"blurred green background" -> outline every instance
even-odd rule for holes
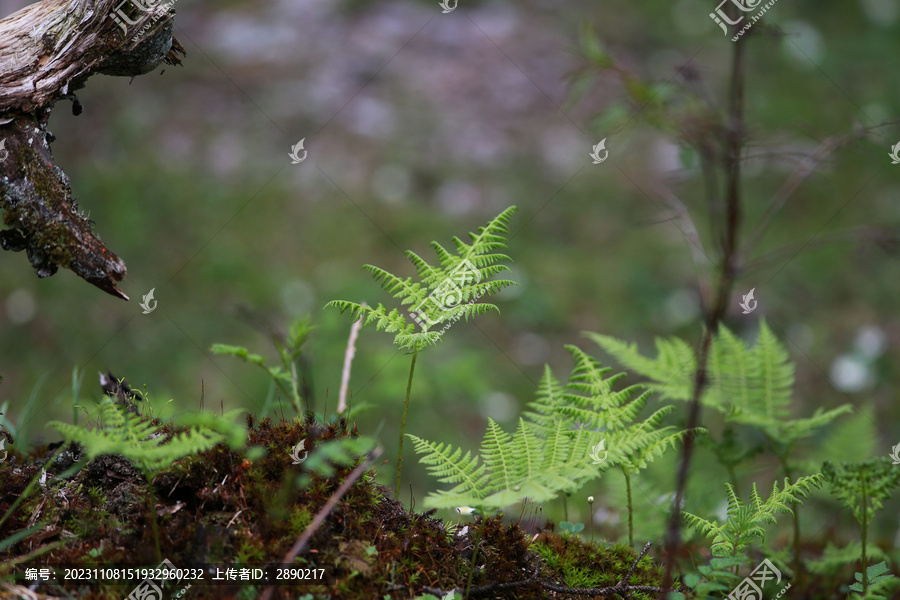
[[[691,210],[710,251],[701,179],[672,136],[634,118],[613,130],[608,112],[626,101],[620,81],[607,73],[591,77],[577,39],[581,25],[591,23],[607,51],[636,76],[678,86],[675,69],[688,63],[722,105],[733,44],[709,18],[714,0],[575,2],[467,2],[445,15],[436,2],[200,1],[177,3],[176,34],[188,51],[183,68],[168,67],[135,79],[95,76],[78,95],[85,112],[76,118],[62,101],[50,120],[54,155],[104,242],[128,263],[127,303],[110,297],[65,270],[40,281],[21,254],[0,253],[0,401],[10,401],[10,422],[18,423],[29,395],[35,394],[36,417],[15,446],[58,439],[45,421],[71,418],[72,367],[85,371],[81,402],[100,398],[96,371],[108,369],[148,393],[163,416],[198,407],[202,391],[206,408],[261,410],[271,386],[262,370],[208,352],[214,342],[242,345],[276,359],[266,333],[239,316],[244,308],[283,331],[296,318],[309,313],[318,327],[307,349],[316,412],[334,411],[350,320],[322,306],[331,299],[391,302],[360,266],[370,262],[404,277],[415,273],[403,249],[434,259],[428,244],[474,231],[510,204],[518,204],[508,248],[519,285],[494,299],[502,312],[452,326],[438,346],[419,356],[407,432],[474,449],[490,415],[510,429],[533,393],[545,362],[564,381],[573,365],[562,344],[575,343],[607,361],[579,332],[590,330],[635,341],[649,351],[654,336],[675,334],[695,343],[701,334],[696,276],[689,247],[654,190],[673,188]],[[891,0],[818,1],[779,0],[765,19],[786,36],[760,30],[748,43],[746,106],[749,142],[744,195],[750,225],[803,156],[828,136],[893,118],[900,108],[898,3]],[[846,402],[867,407],[878,432],[877,455],[900,441],[900,316],[900,269],[895,246],[850,241],[792,251],[740,280],[725,323],[751,340],[765,316],[797,362],[797,416]],[[900,132],[889,126],[835,154],[790,198],[756,254],[854,226],[900,226],[900,173],[887,156]],[[391,345],[391,336],[363,329],[352,373],[353,402],[376,405],[356,420],[362,433],[379,434],[389,464],[378,471],[390,483],[409,360]],[[403,474],[418,502],[434,486],[408,444]],[[643,484],[649,499],[653,480],[670,491],[672,461],[661,461]],[[603,137],[611,159],[594,166],[587,153]],[[293,166],[287,152],[303,137],[308,158]],[[737,303],[754,287],[757,311],[743,316]],[[158,307],[146,316],[137,304],[153,287]],[[27,3],[1,2],[4,17]]]

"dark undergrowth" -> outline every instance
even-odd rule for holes
[[[323,426],[308,418],[305,423],[248,419],[248,448],[263,447],[267,452],[232,451],[223,444],[177,461],[149,481],[132,463],[120,455],[105,454],[72,469],[83,457],[78,444],[40,446],[27,455],[13,454],[0,466],[0,514],[6,514],[21,495],[28,493],[0,528],[0,540],[13,540],[18,532],[29,532],[0,552],[0,597],[116,599],[127,597],[139,582],[132,579],[89,584],[43,584],[28,592],[24,569],[67,566],[114,567],[158,565],[164,558],[183,570],[203,563],[239,567],[280,564],[355,466],[334,464],[330,477],[292,462],[283,450],[303,438],[310,453],[325,441],[358,436],[344,421]],[[297,569],[324,569],[324,581],[302,585],[295,582],[274,586],[272,598],[341,598],[350,599],[415,598],[427,593],[439,597],[466,586],[481,519],[455,524],[407,510],[367,471],[342,495],[290,566]],[[587,543],[576,536],[554,534],[552,522],[537,531],[526,522],[505,523],[500,517],[489,517],[485,523],[471,583],[470,597],[531,599],[588,597],[558,592],[554,588],[593,588],[617,585],[633,567],[628,584],[659,586],[663,575],[648,556],[634,564],[639,555],[625,544]],[[164,586],[165,599],[183,593],[186,598],[259,598],[265,587],[251,584],[213,585],[207,572],[204,579]],[[48,473],[44,484],[29,491],[29,485],[44,472]],[[173,425],[156,422],[169,437],[175,432]],[[635,591],[631,598],[651,597]]]

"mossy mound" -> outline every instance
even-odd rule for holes
[[[125,457],[104,454],[62,478],[81,457],[81,449],[74,443],[49,462],[60,444],[37,448],[27,456],[13,455],[0,466],[0,516],[7,513],[32,480],[46,470],[46,482],[23,499],[0,528],[0,540],[7,544],[0,552],[0,597],[115,599],[126,597],[141,581],[130,578],[91,584],[43,583],[36,587],[23,580],[27,568],[78,566],[90,568],[157,565],[163,557],[182,570],[207,564],[239,568],[279,564],[354,468],[334,464],[330,477],[293,463],[284,451],[303,439],[309,452],[327,440],[354,438],[358,433],[343,421],[329,425],[248,419],[249,447],[261,446],[266,452],[235,452],[222,445],[178,461],[154,478],[151,484]],[[496,517],[458,525],[406,510],[367,472],[336,502],[291,566],[300,569],[324,569],[324,581],[303,585],[292,583],[273,586],[271,598],[398,599],[465,589],[476,539],[483,525],[483,536],[472,575],[471,597],[530,599],[579,596],[549,590],[544,584],[566,587],[604,587],[618,583],[638,557],[628,546],[589,545],[576,537],[545,530],[527,535],[518,524],[507,524]],[[249,583],[212,584],[209,572],[202,581],[161,586],[167,599],[182,591],[187,599],[260,598],[266,586]],[[627,582],[633,585],[661,585],[661,571],[645,556]],[[158,423],[167,436],[175,432],[171,425]]]

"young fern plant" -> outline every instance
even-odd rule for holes
[[[551,500],[563,491],[598,476],[588,457],[592,445],[599,441],[602,434],[584,429],[572,431],[566,421],[561,419],[549,427],[539,427],[521,417],[515,434],[509,435],[490,417],[479,453],[474,455],[447,444],[431,442],[409,434],[422,463],[441,483],[457,484],[450,490],[440,490],[427,495],[425,505],[432,508],[474,507],[482,513],[500,509],[528,498],[538,503]]]
[[[831,410],[818,409],[810,418],[791,418],[792,392],[794,380],[794,367],[785,348],[763,319],[756,342],[752,348],[722,324],[712,341],[709,362],[707,366],[709,382],[701,399],[703,405],[720,411],[728,423],[756,428],[764,434],[769,449],[778,459],[787,478],[794,479],[797,469],[794,459],[797,447],[838,416],[853,409],[848,403]],[[650,379],[649,388],[658,392],[666,399],[691,401],[696,361],[694,352],[686,342],[678,338],[656,339],[657,357],[650,358],[640,354],[635,346],[607,336],[588,334],[592,339],[629,369]],[[792,510],[794,569],[800,569],[800,522],[797,510]],[[734,459],[748,459],[753,453],[732,454],[731,459],[721,451],[715,454],[732,476],[732,488],[737,489]],[[720,449],[729,448],[728,439],[715,440]]]
[[[103,454],[119,454],[131,461],[150,481],[159,472],[181,458],[207,450],[219,443],[227,443],[234,448],[242,447],[247,432],[241,427],[231,423],[231,419],[243,410],[235,410],[221,416],[210,413],[202,413],[196,417],[186,417],[181,421],[195,423],[185,432],[174,435],[168,441],[166,436],[158,433],[158,427],[119,406],[110,397],[104,397],[100,404],[100,421],[103,427],[96,429],[88,429],[57,421],[47,423],[59,431],[67,442],[76,442],[82,445],[88,460]]]
[[[823,474],[831,486],[831,494],[852,511],[861,528],[861,548],[859,557],[862,567],[859,580],[862,589],[856,590],[866,596],[870,587],[867,542],[868,530],[875,512],[883,508],[883,502],[891,496],[893,488],[900,484],[900,469],[896,468],[887,458],[880,457],[861,462],[834,464],[827,460],[823,465]]]
[[[251,352],[245,347],[217,343],[212,345],[210,350],[213,354],[234,356],[248,363],[257,365],[269,375],[278,389],[290,399],[293,406],[298,415],[303,413],[303,408],[301,402],[301,382],[297,372],[297,361],[303,353],[303,347],[310,337],[315,328],[307,316],[294,321],[285,338],[273,332],[270,337],[278,353],[282,364],[273,366],[266,364],[266,359],[262,356]],[[307,408],[309,410],[309,398],[306,398]]]
[[[630,495],[631,478],[683,438],[687,432],[660,423],[673,407],[663,407],[643,420],[636,419],[649,400],[649,394],[636,385],[615,391],[615,385],[625,374],[607,376],[610,370],[575,346],[566,346],[577,363],[564,387],[547,365],[536,393],[537,397],[520,420],[515,435],[506,434],[491,418],[479,453],[474,455],[459,448],[427,441],[410,434],[420,459],[442,483],[456,484],[451,490],[435,492],[426,497],[425,506],[440,508],[472,506],[484,511],[502,508],[526,498],[538,503],[548,501],[563,493],[571,493],[610,468],[618,468],[625,475],[629,500],[629,541],[633,546],[633,522]]]
[[[225,443],[235,450],[246,444],[246,429],[232,422],[233,417],[244,411],[239,409],[220,416],[210,412],[186,414],[179,420],[188,427],[188,431],[172,435],[169,440],[150,421],[128,411],[108,397],[104,397],[99,406],[101,428],[88,429],[57,421],[47,423],[59,431],[68,443],[75,442],[80,443],[88,460],[104,454],[119,454],[132,462],[146,477],[152,495],[152,482],[156,475],[176,461],[187,456],[205,451],[220,443]],[[153,509],[153,525],[157,554],[160,555],[156,514]]]
[[[551,416],[552,424],[538,425],[520,418],[517,432],[510,436],[492,419],[488,418],[488,425],[479,454],[463,453],[462,449],[443,444],[427,441],[410,434],[417,453],[424,456],[420,459],[442,483],[457,484],[449,491],[442,490],[428,495],[424,505],[435,508],[474,507],[482,514],[481,527],[477,530],[470,572],[464,597],[468,597],[469,590],[488,511],[497,510],[526,498],[539,502],[549,501],[563,491],[579,487],[581,483],[599,475],[587,457],[591,447],[597,442],[602,434],[584,429],[571,430],[569,421]]]
[[[820,473],[814,475],[801,477],[792,483],[785,477],[783,489],[779,490],[777,480],[773,485],[773,490],[768,499],[763,500],[754,482],[752,487],[750,504],[746,504],[740,500],[731,484],[725,483],[728,499],[727,519],[722,523],[705,519],[685,511],[683,514],[688,524],[698,530],[705,536],[712,539],[711,553],[716,557],[742,558],[742,562],[750,561],[746,553],[754,539],[764,543],[766,535],[765,526],[776,523],[776,515],[782,513],[794,513],[791,504],[799,504],[808,496],[812,489],[820,486],[824,479]],[[737,575],[739,565],[735,564],[734,571]]]
[[[900,587],[900,581],[892,574],[887,572],[888,568],[886,560],[865,568],[865,572],[855,572],[856,582],[850,585],[849,589],[857,593],[851,594],[850,600],[888,600],[888,593]]]
[[[565,347],[573,355],[575,366],[565,387],[561,386],[547,367],[539,389],[538,400],[529,405],[532,411],[525,414],[535,423],[538,432],[545,435],[548,428],[562,421],[568,430],[601,432],[602,446],[595,449],[593,454],[605,453],[602,461],[598,456],[595,462],[601,466],[595,468],[605,470],[615,468],[621,471],[625,479],[628,516],[628,541],[633,547],[633,526],[632,477],[681,441],[688,432],[672,426],[661,426],[663,419],[673,410],[674,406],[664,406],[643,420],[638,420],[638,416],[646,406],[652,392],[639,385],[633,385],[620,390],[615,390],[615,384],[627,375],[623,373],[608,376],[612,369],[603,366],[595,359],[573,344]]]
[[[405,314],[395,307],[389,311],[381,302],[375,307],[343,300],[330,301],[326,306],[337,308],[342,312],[348,311],[354,321],[362,319],[363,326],[374,324],[377,330],[395,334],[394,343],[398,348],[410,351],[411,359],[400,432],[395,496],[399,496],[403,456],[403,443],[413,377],[418,353],[439,341],[443,332],[459,319],[499,310],[495,305],[477,301],[486,295],[497,292],[505,287],[516,284],[512,280],[494,279],[496,275],[509,268],[503,262],[510,261],[509,257],[498,252],[506,247],[506,237],[509,223],[517,208],[512,205],[476,233],[469,233],[472,243],[468,244],[456,237],[451,238],[457,253],[452,253],[436,242],[431,243],[440,263],[434,267],[409,249],[405,253],[417,270],[417,281],[410,277],[404,279],[374,265],[365,265],[363,269],[369,271],[384,290],[392,294],[405,310]]]

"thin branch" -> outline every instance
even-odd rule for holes
[[[860,127],[855,127],[852,131],[827,138],[811,153],[803,159],[798,167],[792,172],[770,200],[768,205],[750,237],[745,254],[749,255],[758,244],[769,226],[773,216],[781,210],[787,201],[804,181],[817,169],[826,158],[840,148],[866,135],[869,131]]]
[[[900,232],[887,228],[868,226],[862,226],[821,236],[814,240],[789,244],[742,265],[742,272],[747,272],[763,268],[773,263],[782,262],[786,256],[794,257],[804,250],[818,248],[846,241],[873,243],[880,246],[888,253],[896,254],[900,249]]]
[[[378,447],[371,451],[365,461],[355,468],[342,483],[317,514],[282,560],[282,564],[290,564],[302,552],[306,545],[334,508],[337,503],[349,490],[355,482],[382,453],[382,448]],[[269,585],[260,597],[261,600],[269,600],[274,592],[274,586]]]
[[[363,319],[361,316],[352,326],[345,354],[342,375],[337,412],[339,414],[343,413],[347,408],[346,398],[348,389],[352,362],[355,354],[356,343],[359,332],[363,325]],[[360,306],[367,306],[367,303],[363,301]]]
[[[683,234],[690,248],[693,262],[698,273],[700,293],[705,305],[711,298],[711,286],[709,274],[709,257],[704,248],[695,224],[683,202],[668,188],[663,186],[656,186],[655,191],[674,213],[673,217],[681,221],[685,224],[679,228]]]
[[[716,301],[707,311],[706,328],[697,356],[697,366],[686,428],[693,433],[700,423],[701,399],[708,382],[707,367],[712,340],[725,313],[737,270],[738,233],[741,220],[740,174],[741,152],[744,141],[743,107],[744,97],[744,51],[746,42],[734,44],[729,87],[728,112],[725,133],[726,149],[722,165],[726,175],[726,225],[721,245],[721,262]],[[680,545],[681,509],[688,478],[689,468],[694,448],[694,433],[685,436],[682,457],[677,477],[676,491],[666,537],[664,588],[670,588],[678,549]]]

